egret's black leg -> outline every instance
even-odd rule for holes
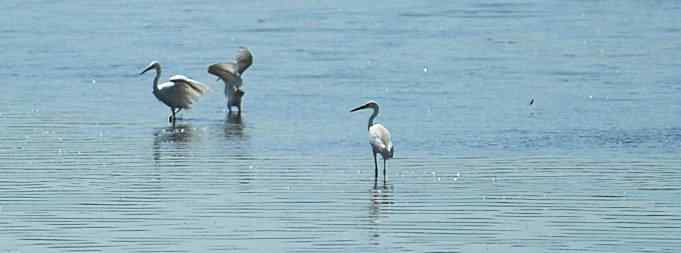
[[[378,177],[378,170],[377,161],[376,152],[374,152],[373,155],[375,166],[375,182],[377,181]]]
[[[171,108],[172,116],[171,115],[172,119],[172,124],[173,128],[175,128],[176,118],[175,112],[174,108]]]
[[[175,115],[178,115],[182,110],[182,108],[177,108],[176,112],[175,110]],[[174,116],[174,120],[176,120],[176,116]]]
[[[386,180],[386,160],[384,157],[383,161],[384,161],[383,171],[384,179],[384,183]]]
[[[171,108],[170,107],[171,113],[168,118],[168,122],[171,123],[173,122],[174,110],[175,109]]]

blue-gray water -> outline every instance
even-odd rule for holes
[[[0,1],[0,74],[4,88],[0,95],[0,252],[584,252],[681,252],[681,221],[681,1],[251,1],[229,2],[213,1],[11,1]],[[152,59],[162,62],[165,80],[172,74],[183,74],[208,84],[214,89],[189,111],[182,113],[177,131],[168,129],[168,109],[151,95],[152,74],[137,75]],[[245,74],[245,111],[241,118],[229,118],[224,111],[223,86],[205,71],[209,64],[227,61],[241,45],[251,48],[256,62]],[[395,159],[388,162],[388,180],[373,189],[373,163],[366,135],[367,112],[348,112],[371,98],[382,104],[379,120],[391,130],[396,148]]]

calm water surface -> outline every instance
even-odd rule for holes
[[[4,79],[0,105],[0,252],[681,252],[681,59],[681,3],[674,1],[345,1],[341,3],[314,1],[181,2],[169,1],[92,2],[12,1],[0,2],[0,74]],[[183,74],[211,85],[212,90],[190,111],[182,113],[177,129],[168,128],[167,109],[151,95],[152,75],[137,75],[152,59],[162,62],[164,80],[172,74]],[[223,86],[205,71],[208,65],[230,59],[239,46],[249,46],[256,60],[245,76],[245,112],[239,118],[224,112]],[[348,113],[350,109],[372,98],[383,106],[378,119],[392,131],[397,156],[388,163],[388,178],[374,189],[371,153],[365,136],[368,112]]]

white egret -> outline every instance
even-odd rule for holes
[[[243,82],[241,77],[243,73],[253,62],[253,57],[250,51],[244,47],[240,47],[238,52],[233,62],[225,63],[221,63],[210,65],[208,69],[209,73],[214,75],[223,80],[225,87],[225,94],[227,101],[228,112],[232,112],[232,107],[237,107],[238,111],[241,112],[242,102],[242,97],[244,96],[245,92],[241,89]]]
[[[153,83],[153,93],[156,97],[159,100],[165,104],[170,108],[171,112],[168,120],[175,126],[176,119],[175,115],[183,109],[190,109],[192,104],[202,95],[208,91],[208,87],[200,82],[193,80],[182,75],[175,75],[169,78],[169,82],[158,84],[161,73],[161,67],[159,63],[153,60],[140,74],[141,75],[152,69],[156,70],[156,74]]]
[[[374,101],[369,101],[363,105],[351,110],[351,112],[369,108],[373,109],[373,112],[368,121],[369,142],[372,147],[373,156],[375,165],[375,182],[378,178],[378,168],[376,155],[381,153],[384,163],[383,170],[384,180],[386,176],[386,160],[391,159],[394,153],[394,147],[391,141],[390,131],[382,125],[374,122],[375,117],[379,114],[379,105]]]

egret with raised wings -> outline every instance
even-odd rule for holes
[[[236,107],[240,113],[242,110],[242,98],[245,93],[241,88],[243,84],[242,75],[245,70],[253,64],[253,57],[250,51],[246,47],[241,47],[238,52],[233,61],[228,63],[221,63],[210,65],[208,69],[209,73],[214,75],[223,80],[225,87],[225,96],[227,100],[227,107],[229,112],[232,112],[232,107]]]
[[[158,100],[162,102],[170,108],[171,112],[169,120],[175,127],[176,115],[183,109],[190,109],[192,104],[197,101],[199,97],[208,91],[208,87],[200,82],[193,80],[182,75],[175,75],[169,78],[169,82],[158,84],[161,73],[161,66],[157,61],[153,61],[139,74],[141,75],[152,69],[156,70],[156,74],[153,83],[153,93]]]
[[[383,170],[384,180],[386,176],[386,160],[391,159],[394,154],[394,147],[391,141],[390,131],[382,125],[374,122],[375,117],[379,114],[379,105],[374,101],[368,101],[367,103],[351,110],[351,112],[369,108],[374,110],[368,121],[369,142],[372,147],[373,156],[375,165],[375,183],[378,178],[377,154],[381,154],[384,162]]]

